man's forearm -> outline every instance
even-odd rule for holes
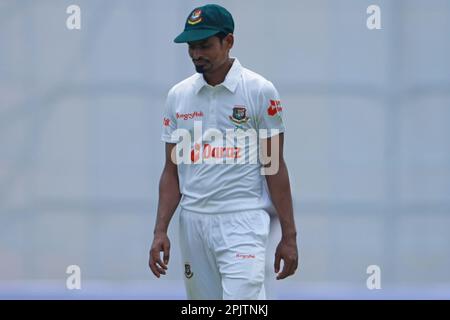
[[[296,238],[296,229],[293,212],[292,199],[289,179],[287,167],[283,159],[281,160],[278,172],[274,175],[266,175],[266,179],[273,204],[278,214],[280,222],[283,238]]]
[[[168,227],[171,219],[180,201],[181,197],[179,190],[179,184],[177,175],[172,173],[168,170],[164,170],[161,176],[159,187],[159,199],[158,204],[157,217],[155,225],[154,233],[162,232],[167,234]]]

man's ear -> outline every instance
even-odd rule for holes
[[[229,33],[224,39],[226,42],[229,50],[230,49],[233,47],[234,43],[234,35],[231,33]]]

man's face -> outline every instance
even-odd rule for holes
[[[228,60],[228,53],[232,45],[233,40],[233,36],[230,34],[221,41],[217,36],[213,36],[203,40],[192,42],[188,42],[189,54],[193,62],[198,73],[209,73],[213,72]]]

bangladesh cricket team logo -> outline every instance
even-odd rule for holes
[[[238,127],[236,128],[242,128],[241,125],[246,123],[251,119],[247,116],[246,112],[246,108],[243,106],[235,106],[233,109],[232,115],[228,117],[230,118],[229,119]]]
[[[194,25],[202,21],[202,19],[201,15],[202,11],[199,9],[195,9],[197,10],[194,10],[188,19],[188,24],[193,25]]]

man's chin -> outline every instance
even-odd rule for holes
[[[205,70],[204,66],[195,66],[196,72],[199,73],[203,74],[205,71]]]

